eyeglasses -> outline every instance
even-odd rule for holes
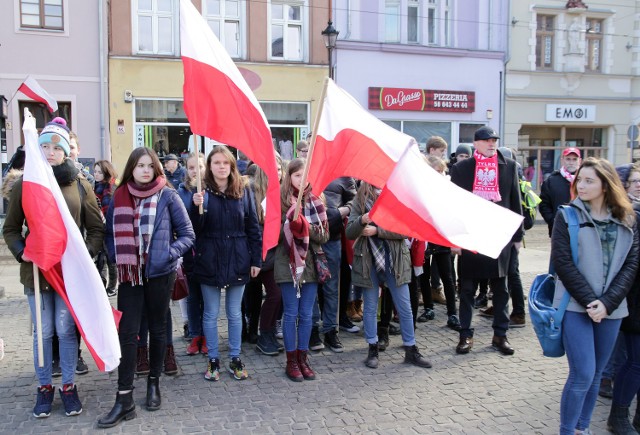
[[[628,184],[640,184],[640,179],[629,179],[628,182]]]

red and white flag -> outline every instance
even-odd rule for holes
[[[28,76],[24,82],[20,86],[18,90],[33,100],[38,101],[47,105],[49,111],[52,113],[56,112],[58,109],[58,105],[56,100],[47,92],[40,85],[35,79],[30,76]]]
[[[280,200],[280,190],[274,149],[271,132],[265,116],[257,100],[240,72],[205,20],[189,0],[180,0],[180,21],[181,53],[184,69],[184,108],[192,130],[195,134],[202,135],[239,149],[264,171],[268,177],[268,185],[266,197],[266,211],[263,236],[263,257],[268,249],[277,245],[281,227]]]
[[[496,259],[503,248],[509,242],[523,220],[522,216],[471,193],[457,186],[431,168],[417,148],[411,148],[398,162],[370,213],[372,220],[378,225],[388,230],[445,246],[459,247],[486,255]]]
[[[325,101],[323,105],[311,158],[311,165],[309,169],[308,180],[311,184],[315,194],[319,195],[332,180],[344,176],[349,176],[363,180],[379,188],[383,187],[400,157],[404,154],[407,149],[417,144],[414,138],[398,131],[379,120],[363,108],[353,97],[336,85],[334,80],[328,79]]]
[[[23,178],[22,205],[29,228],[29,232],[24,252],[41,270],[46,279],[63,299],[70,311],[86,344],[100,371],[113,371],[119,364],[121,354],[116,324],[116,320],[120,313],[113,310],[110,304],[97,269],[87,250],[85,243],[78,227],[70,212],[51,168],[38,144],[38,138],[34,117],[25,109],[24,133],[26,158]]]

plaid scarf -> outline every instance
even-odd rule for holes
[[[166,185],[166,178],[160,175],[152,182],[142,187],[131,181],[117,189],[113,197],[114,203],[113,228],[118,278],[120,282],[129,282],[133,285],[142,285],[143,281],[142,272],[155,222],[156,211],[161,189]]]
[[[386,264],[386,258],[388,254],[389,250],[388,244],[385,240],[381,239],[377,236],[369,236],[368,241],[376,270],[379,272],[384,272]],[[373,206],[374,200],[373,198],[368,198],[366,202],[365,213],[369,212]],[[367,225],[375,226],[374,222]]]
[[[291,205],[286,214],[286,218],[283,229],[290,256],[289,263],[291,273],[294,285],[297,289],[297,297],[300,298],[300,280],[305,268],[307,255],[309,248],[309,235],[308,228],[301,234],[293,234],[290,225],[290,221],[293,217],[297,201],[298,191],[294,187],[294,191],[290,199]],[[322,232],[328,231],[328,223],[326,211],[324,204],[321,199],[311,193],[310,186],[305,190],[303,198],[304,202],[302,208],[303,216],[309,225],[319,225]]]
[[[501,196],[499,191],[498,174],[498,155],[496,154],[491,157],[485,157],[476,150],[474,153],[474,157],[476,161],[476,170],[474,176],[474,181],[472,193],[490,201],[497,202],[501,200]]]

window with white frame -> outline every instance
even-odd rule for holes
[[[400,0],[385,0],[385,42],[400,42],[400,33],[401,29],[400,16]]]
[[[291,61],[300,61],[304,60],[306,5],[306,1],[291,1],[271,0],[271,5],[270,9],[271,21],[270,33],[271,37],[270,46],[270,54],[272,59],[279,59]]]
[[[604,26],[602,19],[587,18],[587,29],[586,33],[587,53],[585,60],[585,70],[593,72],[602,72],[602,55]]]
[[[431,45],[432,44],[437,44],[437,5],[436,0],[428,0],[427,9],[426,19],[427,23],[427,43]]]
[[[139,54],[166,55],[177,55],[178,39],[178,24],[176,6],[177,0],[133,0],[132,4],[134,17],[134,53]]]
[[[245,2],[242,0],[205,0],[203,3],[203,15],[206,19],[209,25],[231,57],[238,58],[242,57],[244,29],[244,8]]]
[[[408,0],[407,9],[407,43],[419,43],[419,25],[420,21],[419,4],[419,0]]]
[[[52,30],[64,30],[63,0],[20,0],[20,25],[22,28]]]
[[[554,26],[555,20],[555,16],[551,15],[537,15],[536,34],[536,65],[537,69],[553,69],[553,53],[555,29]]]

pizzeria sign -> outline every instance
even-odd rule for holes
[[[475,111],[475,92],[439,90],[430,90],[403,88],[393,88],[369,87],[369,94],[368,107],[372,110],[424,111],[439,112],[452,112],[471,113]]]

